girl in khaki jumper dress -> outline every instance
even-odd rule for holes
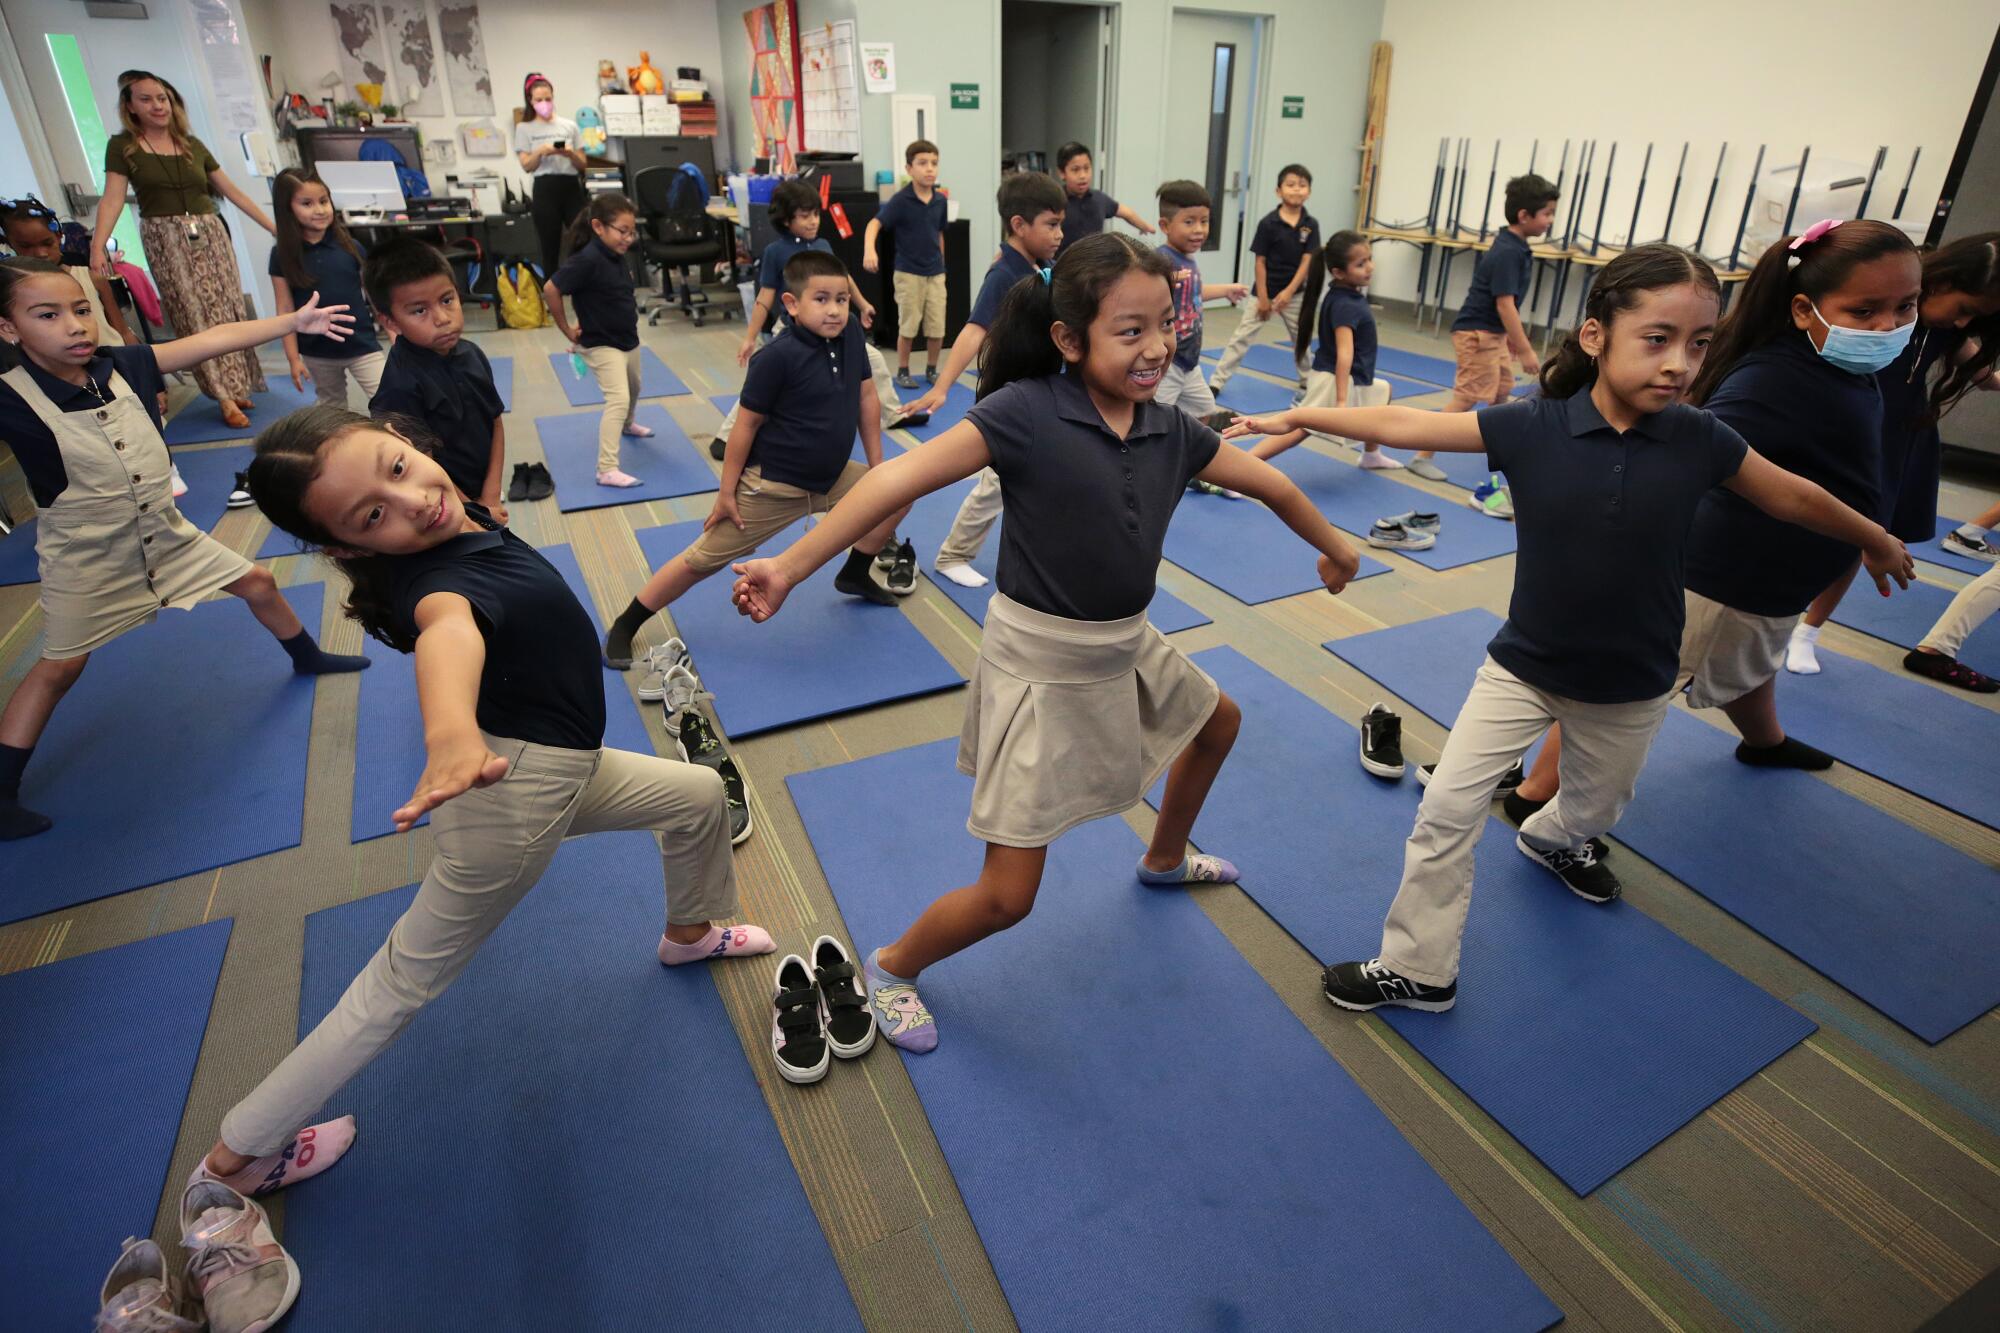
[[[52,822],[18,803],[22,772],[55,706],[81,675],[90,653],[169,607],[187,609],[220,589],[241,597],[291,656],[295,671],[312,675],[363,669],[366,658],[324,654],[288,604],[270,573],[191,525],[172,503],[170,457],[155,414],[164,374],[300,331],[339,339],[350,325],[344,307],[307,306],[287,316],[215,326],[196,335],[153,346],[101,348],[90,296],[72,275],[46,260],[0,260],[0,335],[19,353],[22,363],[0,376],[0,436],[12,447],[35,492],[44,651],[0,712],[0,841],[41,833]]]
[[[1102,234],[1075,243],[1050,270],[1021,279],[1004,300],[983,350],[980,398],[964,421],[919,448],[870,471],[815,529],[777,557],[736,564],[738,609],[758,622],[776,613],[791,589],[898,509],[991,465],[999,478],[1006,512],[994,595],[968,694],[958,767],[976,779],[968,830],[988,845],[980,879],[937,900],[897,941],[871,954],[865,968],[871,1005],[890,1042],[912,1052],[934,1049],[938,1029],[913,988],[920,970],[1022,920],[1034,904],[1050,843],[1072,826],[1134,806],[1164,770],[1169,775],[1155,833],[1136,873],[1148,885],[1234,881],[1237,870],[1226,861],[1186,850],[1192,824],[1234,740],[1240,716],[1235,704],[1146,621],[1169,518],[1195,476],[1259,499],[1320,554],[1319,575],[1337,593],[1359,568],[1356,553],[1284,474],[1222,442],[1203,423],[1152,401],[1176,349],[1168,261],[1124,235]]]

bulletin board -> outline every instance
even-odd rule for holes
[[[799,115],[800,63],[796,0],[777,0],[742,14],[751,50],[750,88],[753,128],[757,144],[757,155],[771,158],[773,172],[789,175],[796,170],[795,149],[802,145],[802,126]]]
[[[804,123],[803,148],[821,152],[861,152],[860,97],[857,84],[855,24],[845,20],[824,25],[801,36],[802,82]]]

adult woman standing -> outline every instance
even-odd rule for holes
[[[578,147],[579,131],[575,122],[556,116],[552,83],[537,71],[524,79],[524,106],[516,112],[515,147],[521,167],[532,176],[532,211],[544,262],[543,277],[552,276],[559,265],[562,233],[587,203],[581,177],[587,161]]]
[[[172,85],[152,73],[136,72],[121,83],[118,111],[124,131],[106,144],[105,192],[98,205],[91,254],[92,271],[110,276],[106,244],[126,202],[128,188],[137,190],[142,245],[168,321],[179,338],[244,319],[244,293],[230,237],[213,198],[217,192],[268,232],[276,233],[272,220],[221,169],[209,149],[189,132],[184,103]],[[226,424],[245,428],[251,393],[265,389],[264,375],[252,350],[212,358],[192,368],[201,392],[219,403]]]

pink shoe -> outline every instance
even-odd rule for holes
[[[261,1333],[275,1325],[294,1304],[302,1282],[297,1264],[276,1239],[262,1207],[224,1184],[203,1180],[189,1184],[181,1202],[182,1245],[190,1254],[187,1267],[188,1280],[201,1301],[212,1333]]]
[[[1361,468],[1367,470],[1402,470],[1405,465],[1400,461],[1386,456],[1377,451],[1364,451],[1359,462]]]
[[[643,438],[651,438],[655,433],[652,428],[635,422],[629,422],[624,427],[622,432],[626,437]]]
[[[633,488],[643,484],[642,480],[615,468],[597,473],[596,478],[597,485],[618,488]]]

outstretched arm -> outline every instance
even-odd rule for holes
[[[353,320],[346,306],[320,307],[316,291],[306,305],[291,313],[264,319],[223,324],[154,347],[156,359],[162,375],[182,371],[218,356],[260,345],[296,333],[314,334],[342,342],[352,330]]]
[[[1359,555],[1343,536],[1334,529],[1295,483],[1268,463],[1225,442],[1199,477],[1262,502],[1302,539],[1321,553],[1320,576],[1330,591],[1339,593],[1359,569]]]
[[[1752,449],[1747,451],[1738,472],[1722,484],[1774,518],[1861,548],[1864,565],[1883,596],[1890,596],[1889,580],[1906,589],[1914,575],[1914,564],[1903,543],[1875,522],[1845,504],[1816,483],[1776,466]]]
[[[1223,435],[1229,440],[1251,435],[1281,435],[1298,429],[1363,440],[1398,449],[1477,453],[1486,450],[1476,413],[1447,413],[1391,406],[1358,408],[1298,408],[1267,416],[1238,418]]]
[[[477,696],[487,652],[468,600],[459,593],[437,592],[422,598],[413,614],[419,631],[415,647],[416,672],[427,754],[426,766],[409,800],[391,816],[398,831],[406,831],[429,811],[472,788],[492,785],[505,775],[509,763],[487,747],[476,721]]]

